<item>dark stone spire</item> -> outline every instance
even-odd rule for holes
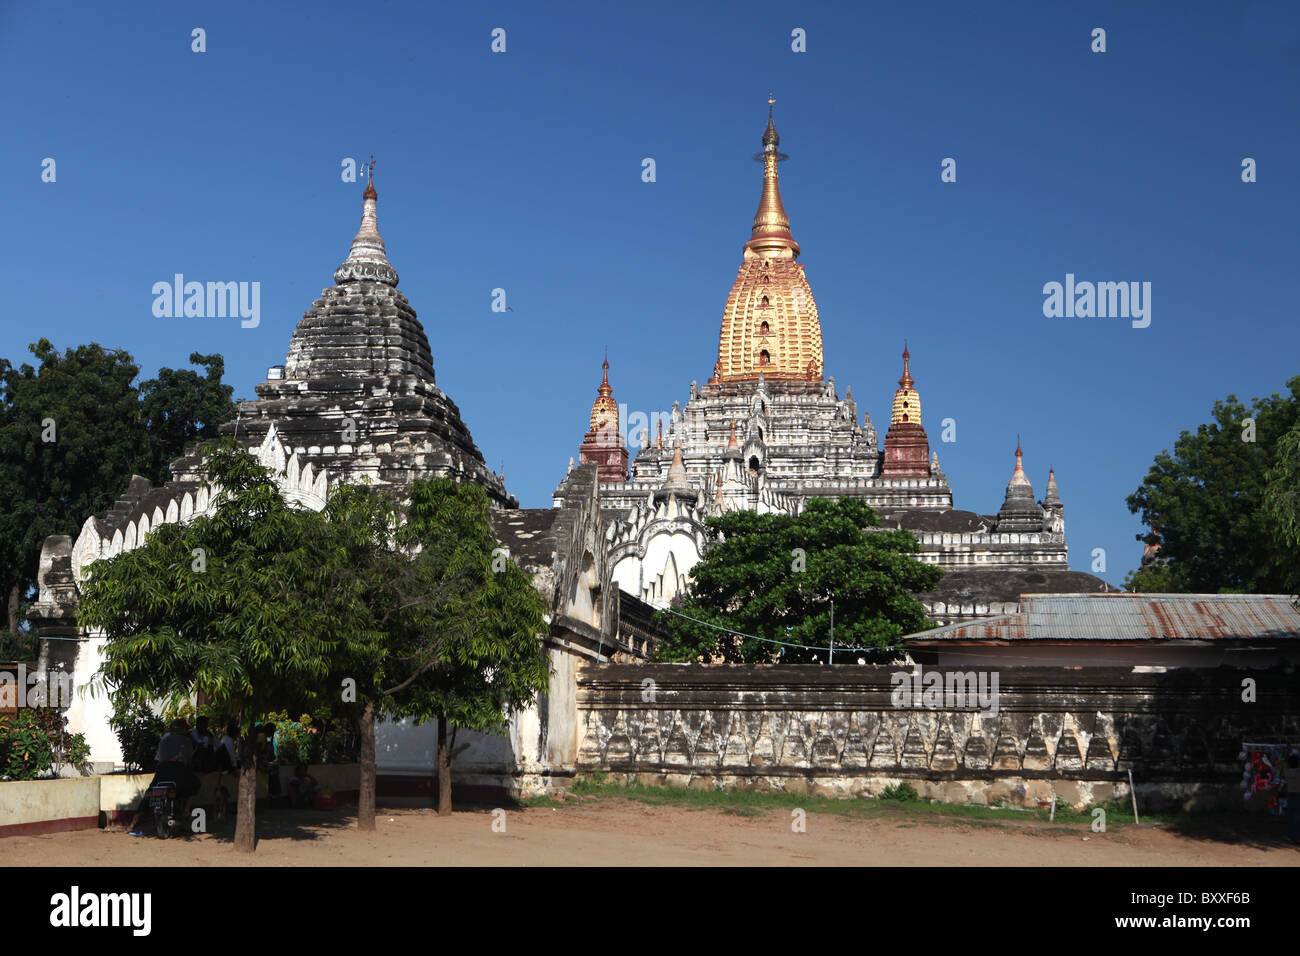
[[[1053,467],[1053,469],[1049,469],[1049,479],[1043,503],[1045,508],[1056,507],[1061,507],[1063,504],[1060,498]]]
[[[1018,436],[1016,452],[1016,466],[1007,488],[1003,505],[998,514],[997,532],[1014,531],[1043,531],[1043,510],[1035,501],[1032,487],[1023,469],[1022,453]]]
[[[348,257],[335,273],[336,285],[325,289],[303,316],[290,341],[283,378],[256,385],[257,400],[240,404],[236,419],[221,428],[245,442],[259,442],[273,424],[288,450],[327,469],[332,480],[368,479],[379,484],[403,485],[424,477],[447,476],[484,485],[494,505],[517,508],[517,501],[506,491],[503,478],[488,469],[455,403],[436,386],[430,344],[413,308],[397,287],[397,274],[388,261],[376,220],[377,197],[371,176],[364,196],[362,222]]]
[[[434,382],[433,362],[427,337],[407,299],[397,288],[398,276],[386,257],[386,250],[377,228],[376,208],[377,199],[371,175],[363,203],[362,221],[347,258],[334,273],[336,285],[325,290],[299,323],[290,342],[285,371],[286,379],[399,377]]]
[[[371,280],[395,287],[398,283],[398,275],[387,259],[385,246],[377,227],[377,194],[373,182],[373,159],[372,155],[367,187],[363,195],[363,209],[361,225],[352,243],[349,255],[335,272],[335,282],[340,285],[350,281]]]

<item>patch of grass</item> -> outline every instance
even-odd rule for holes
[[[998,819],[1005,813],[987,807],[934,803],[912,795],[917,792],[908,783],[894,789],[892,799],[836,799],[789,792],[740,789],[698,789],[614,783],[603,776],[579,777],[569,792],[583,800],[600,799],[627,799],[651,805],[725,809],[737,815],[756,816],[765,811],[802,809],[808,812],[828,813],[853,818],[893,818],[910,816],[915,814]]]
[[[550,807],[557,808],[572,805],[573,801],[557,797],[551,794],[543,794],[534,796],[518,798],[514,803],[518,806],[524,808],[543,808]]]
[[[887,785],[880,794],[880,800],[893,800],[907,802],[915,802],[919,800],[919,794],[913,786],[906,782]]]
[[[758,807],[746,806],[737,806],[733,807],[723,807],[721,812],[731,815],[743,817],[755,817],[763,815],[764,810]]]
[[[920,798],[915,788],[907,781],[887,787],[879,799],[828,798],[790,792],[711,788],[699,789],[619,783],[602,773],[578,776],[568,793],[579,800],[627,799],[650,805],[696,809],[717,808],[732,815],[752,817],[767,811],[801,809],[808,812],[827,813],[853,818],[925,818],[977,822],[992,826],[1024,821],[1049,822],[1049,808],[1015,808],[999,800],[994,806],[942,803]],[[1058,802],[1054,823],[1073,830],[1093,824],[1093,807],[1077,810]],[[1123,800],[1111,800],[1098,805],[1105,811],[1108,832],[1133,823],[1131,805]],[[1142,824],[1186,823],[1187,815],[1142,814]],[[529,806],[565,805],[534,797]]]
[[[1112,799],[1100,803],[1091,805],[1081,810],[1059,803],[1056,812],[1056,821],[1070,823],[1085,822],[1091,825],[1094,819],[1094,810],[1101,809],[1105,812],[1105,821],[1108,830],[1118,825],[1132,825],[1134,820],[1130,801]],[[1143,824],[1172,824],[1185,820],[1188,815],[1144,813],[1140,813],[1140,819]]]

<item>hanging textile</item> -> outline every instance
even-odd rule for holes
[[[1242,780],[1243,799],[1248,800],[1257,793],[1267,795],[1267,804],[1269,815],[1280,815],[1285,811],[1286,800],[1284,796],[1286,781],[1281,771],[1284,746],[1280,744],[1256,743],[1245,743],[1237,758],[1244,766]]]

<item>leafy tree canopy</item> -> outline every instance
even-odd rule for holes
[[[275,708],[308,709],[325,692],[339,621],[347,619],[347,595],[333,591],[329,569],[318,562],[323,515],[285,503],[273,478],[253,457],[226,439],[211,451],[204,466],[217,488],[214,511],[184,523],[164,524],[150,532],[142,546],[90,565],[82,590],[79,624],[102,629],[108,639],[99,684],[138,705],[161,698],[185,698],[201,688],[216,707],[247,722]]]
[[[912,594],[934,588],[943,572],[916,559],[918,544],[911,532],[873,530],[880,524],[873,510],[859,498],[811,499],[799,516],[738,511],[708,520],[710,544],[702,560],[692,570],[693,584],[677,612],[703,624],[663,611],[659,617],[671,636],[658,647],[657,658],[668,661],[723,660],[730,662],[798,661],[825,660],[827,653],[774,645],[770,640],[816,648],[828,646],[833,600],[835,646],[886,649],[903,636],[929,627],[923,606]],[[766,639],[734,636],[718,628]]]
[[[1274,543],[1282,554],[1282,561],[1292,572],[1288,582],[1291,593],[1300,592],[1300,422],[1278,441],[1272,466],[1267,475],[1263,509],[1265,520],[1269,523]]]
[[[1152,593],[1171,593],[1177,590],[1173,575],[1168,565],[1162,561],[1154,561],[1129,573],[1124,580],[1124,589],[1131,592]]]
[[[437,478],[413,483],[407,502],[399,502],[387,489],[343,485],[333,489],[324,512],[326,533],[314,544],[316,562],[327,572],[329,588],[347,610],[334,621],[346,652],[335,658],[341,677],[352,677],[358,688],[357,708],[373,700],[382,716],[427,719],[442,715],[454,725],[489,732],[503,729],[508,709],[526,706],[547,683],[548,669],[538,636],[545,630],[545,604],[525,572],[497,553],[488,517],[490,504],[481,486]]]
[[[141,546],[90,565],[82,589],[79,624],[102,630],[107,639],[95,690],[112,692],[116,706],[147,706],[151,700],[185,699],[199,689],[242,726],[236,846],[250,852],[255,846],[255,787],[251,733],[253,719],[276,709],[306,710],[338,693],[329,683],[346,636],[356,637],[357,612],[350,592],[336,588],[330,564],[321,561],[327,516],[286,503],[269,471],[229,439],[210,448],[204,466],[217,488],[214,510],[184,523],[163,524],[149,533]]]
[[[8,601],[10,630],[18,630],[21,600],[34,589],[41,545],[49,534],[77,534],[86,516],[105,513],[135,473],[159,482],[168,478],[167,465],[192,443],[215,436],[219,425],[234,414],[230,387],[220,384],[224,366],[220,356],[191,354],[190,361],[206,369],[203,377],[190,370],[159,369],[158,378],[134,385],[139,369],[129,354],[93,343],[60,352],[45,338],[29,347],[38,364],[14,365],[0,358],[0,601]]]
[[[190,354],[188,362],[205,370],[202,376],[191,369],[160,368],[157,377],[142,382],[139,387],[141,420],[147,436],[147,446],[137,463],[137,472],[159,484],[168,479],[170,463],[196,442],[217,438],[219,426],[234,417],[233,387],[222,383],[224,360],[220,354],[207,355],[195,352]]]
[[[1168,569],[1147,568],[1135,573],[1127,583],[1135,589],[1166,590],[1188,593],[1277,593],[1297,590],[1295,537],[1298,469],[1295,430],[1300,423],[1300,379],[1299,375],[1288,381],[1289,394],[1254,399],[1249,408],[1232,395],[1214,404],[1212,421],[1180,434],[1172,452],[1161,451],[1139,488],[1126,499],[1129,509],[1156,531]]]
[[[503,729],[509,709],[525,706],[547,682],[548,666],[541,642],[545,605],[525,574],[508,561],[496,562],[484,489],[443,479],[413,485],[409,511],[385,489],[338,485],[320,514],[285,503],[273,477],[231,439],[208,449],[204,468],[218,489],[214,511],[182,524],[165,524],[153,530],[139,548],[91,565],[83,590],[80,623],[103,630],[108,639],[99,681],[119,703],[186,697],[201,688],[216,707],[241,721],[246,737],[254,718],[272,710],[323,707],[356,721],[362,733],[363,811],[373,818],[375,715],[439,717],[446,724],[488,731]],[[241,829],[245,805],[251,805],[250,773],[240,778]],[[236,840],[246,850],[253,846],[251,824]]]
[[[393,698],[387,712],[394,716],[441,717],[452,726],[488,732],[504,731],[509,711],[527,706],[548,683],[549,667],[539,636],[546,629],[546,605],[528,575],[498,550],[489,525],[489,501],[482,486],[437,478],[413,484],[404,536],[410,546],[419,548],[419,562],[427,579],[447,588],[448,599],[438,610],[431,630],[417,641],[406,661],[390,657],[389,679],[397,683],[414,677],[411,693]]]

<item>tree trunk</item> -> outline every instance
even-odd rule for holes
[[[18,611],[21,594],[20,586],[16,581],[13,585],[8,597],[7,614],[8,612],[8,628],[16,638],[18,632],[19,625],[18,616]]]
[[[376,829],[376,769],[375,746],[375,707],[373,701],[367,701],[362,715],[359,720],[360,742],[360,773],[357,822],[358,831],[372,831]]]
[[[451,774],[451,759],[447,729],[447,720],[442,714],[437,717],[437,781],[438,815],[445,816],[452,814]]]
[[[251,853],[256,849],[255,816],[256,789],[257,785],[256,764],[252,740],[246,730],[241,737],[239,750],[240,772],[237,793],[237,812],[234,845],[238,851]]]

